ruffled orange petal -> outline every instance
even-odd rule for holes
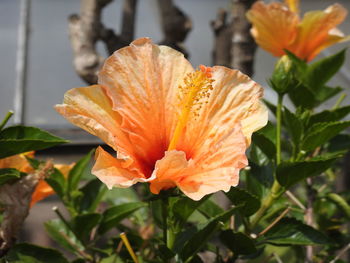
[[[268,117],[268,112],[265,107],[261,104],[260,100],[263,95],[263,91],[262,87],[253,81],[247,76],[238,71],[220,66],[216,66],[212,68],[212,78],[214,79],[213,88],[208,101],[202,108],[198,117],[191,120],[186,128],[186,132],[184,138],[176,149],[185,151],[188,155],[187,158],[200,158],[211,146],[204,143],[208,139],[215,143],[220,142],[232,132],[232,129],[238,125],[241,125],[243,134],[245,135],[247,147],[250,143],[252,133],[257,130],[266,125]]]
[[[150,39],[143,38],[134,41],[130,45],[115,52],[112,56],[108,58],[99,74],[99,83],[104,86],[113,103],[113,110],[117,111],[122,117],[122,122],[121,126],[123,130],[128,136],[134,150],[137,153],[139,161],[148,167],[144,172],[149,176],[152,172],[155,162],[163,157],[164,153],[169,143],[171,133],[174,127],[174,118],[176,115],[177,92],[179,85],[182,85],[184,77],[187,73],[193,71],[192,67],[182,54],[166,46],[158,46],[153,44]]]
[[[150,188],[153,193],[156,194],[163,190],[177,186],[187,196],[194,200],[198,200],[207,195],[222,190],[227,192],[233,186],[237,186],[239,179],[239,170],[248,164],[245,154],[246,147],[244,135],[241,132],[241,128],[238,124],[226,138],[216,144],[207,145],[209,146],[206,158],[197,160],[191,159],[187,160],[185,152],[174,150],[166,152],[164,157],[156,163],[155,169],[153,174],[156,179],[150,182]]]
[[[290,51],[300,58],[310,61],[321,52],[321,51],[329,46],[341,41],[344,39],[344,35],[340,31],[336,29],[336,26],[343,22],[347,14],[347,12],[345,8],[338,4],[334,4],[323,11],[312,11],[305,14],[303,19],[299,26],[298,36],[293,44],[290,49]]]
[[[157,162],[154,174],[156,179],[150,182],[152,192],[157,193],[161,190],[177,186],[190,198],[197,200],[208,194],[221,190],[228,191],[231,186],[237,186],[239,170],[248,164],[245,154],[252,132],[266,125],[268,116],[266,109],[259,100],[262,96],[263,92],[261,87],[245,75],[238,71],[219,66],[211,68],[211,74],[214,81],[209,100],[198,113],[189,120],[182,138],[176,147],[177,151],[168,151],[163,159]]]
[[[299,18],[297,14],[287,8],[284,4],[276,2],[276,3],[265,4],[261,1],[257,1],[247,13],[247,17],[253,26],[251,32],[257,44],[267,51],[276,56],[281,56],[285,54],[284,49],[287,49],[297,36],[297,26],[299,22]]]
[[[67,119],[74,124],[84,129],[90,133],[99,137],[115,150],[118,151],[118,158],[124,159],[123,163],[124,167],[130,167],[142,170],[142,164],[137,162],[137,157],[135,153],[128,137],[123,131],[121,127],[121,117],[117,112],[112,109],[112,102],[107,95],[104,89],[99,85],[95,85],[93,86],[72,89],[66,92],[63,104],[55,106],[55,109]]]
[[[138,182],[146,182],[148,179],[141,173],[137,169],[125,168],[124,160],[118,159],[113,157],[99,146],[96,151],[95,157],[96,161],[92,169],[92,173],[96,176],[110,189],[114,187],[114,186],[123,188],[128,187]],[[149,180],[153,179],[150,176]]]

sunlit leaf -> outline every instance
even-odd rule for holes
[[[326,245],[330,242],[326,236],[322,233],[315,229],[293,218],[283,218],[274,226],[261,238],[257,241],[269,243],[275,245]]]
[[[281,163],[277,168],[276,174],[278,182],[287,189],[299,182],[309,177],[315,176],[320,174],[329,168],[333,163],[340,155],[322,156],[305,161],[293,162],[289,162]]]
[[[74,253],[76,253],[78,249],[79,250],[84,250],[84,248],[80,241],[79,241],[75,235],[62,221],[58,219],[53,219],[55,220],[51,220],[44,223],[45,228],[51,238],[55,241],[62,247]]]
[[[17,154],[35,150],[40,150],[69,142],[64,140],[38,128],[33,127],[17,126],[11,126],[0,131],[0,158],[3,158]]]
[[[350,126],[350,121],[339,121],[337,122],[331,122],[317,123],[312,126],[308,131],[307,136],[304,138],[301,146],[303,150],[308,151],[315,149],[317,147],[322,145],[338,134],[345,129]]]

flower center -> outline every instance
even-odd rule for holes
[[[213,89],[212,84],[213,81],[212,76],[212,68],[200,65],[200,69],[192,73],[187,74],[184,80],[184,86],[179,86],[180,94],[180,104],[181,110],[175,130],[172,138],[169,145],[168,150],[174,150],[179,140],[188,121],[191,114],[193,114],[195,117],[199,115],[198,112],[202,107],[203,103],[207,103],[207,101],[210,95],[210,91]]]

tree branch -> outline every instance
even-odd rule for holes
[[[116,50],[130,43],[134,37],[134,21],[135,17],[137,0],[125,0],[124,5],[122,19],[122,35],[120,36],[116,35],[112,29],[105,28],[101,21],[102,9],[114,0],[81,0],[81,6],[80,15],[74,14],[69,17],[69,36],[73,50],[74,58],[73,62],[76,72],[83,80],[89,84],[93,84],[97,82],[97,72],[100,68],[105,58],[98,54],[96,47],[97,41],[102,41],[105,43],[108,53],[111,54]]]
[[[249,10],[252,5],[257,0],[232,0],[233,10],[233,20],[232,29],[233,33],[231,51],[231,68],[238,69],[249,76],[252,76],[254,72],[253,68],[254,64],[254,57],[256,49],[256,44],[250,33],[251,25],[245,16],[246,12]]]
[[[224,10],[219,10],[216,19],[211,24],[213,30],[215,35],[215,41],[213,55],[213,64],[217,65],[221,65],[237,69],[250,76],[253,75],[253,68],[256,45],[254,39],[251,37],[250,32],[251,25],[246,18],[245,15],[251,6],[256,0],[232,0],[232,19],[227,22],[228,12]]]
[[[211,26],[214,32],[215,37],[214,40],[214,48],[212,56],[213,56],[213,65],[220,65],[228,67],[232,66],[231,65],[231,55],[229,51],[231,49],[232,29],[231,23],[227,23],[227,19],[228,13],[225,9],[218,9],[217,16],[215,20],[211,22]]]
[[[53,168],[52,162],[48,161],[44,166],[40,168],[32,174],[28,174],[12,184],[10,183],[5,184],[0,187],[0,204],[4,206],[3,219],[0,228],[0,258],[13,246],[17,238],[17,235],[29,211],[32,194],[38,182],[49,175]]]
[[[161,44],[169,46],[183,53],[188,58],[188,53],[182,44],[186,37],[188,33],[192,28],[192,23],[190,18],[184,12],[174,5],[172,0],[158,0],[158,5],[160,10],[161,18],[162,28],[164,35],[164,39],[159,43]]]

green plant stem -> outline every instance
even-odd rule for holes
[[[169,223],[169,216],[168,212],[169,206],[169,197],[166,195],[164,195],[161,200],[162,200],[162,209],[163,229],[163,240],[169,249],[172,249],[174,244],[175,236],[172,228]]]
[[[7,123],[9,119],[10,119],[13,114],[13,111],[9,111],[6,115],[2,122],[1,121],[0,127],[0,131],[2,130]]]
[[[283,95],[279,94],[278,97],[278,101],[276,111],[276,168],[281,162],[281,135],[282,113],[283,99]]]
[[[266,211],[272,204],[277,198],[279,198],[284,191],[278,182],[275,174],[274,182],[272,186],[271,190],[268,196],[264,199],[260,208],[257,212],[251,223],[251,229],[253,229],[261,219],[264,215]],[[275,170],[281,162],[281,135],[282,117],[283,95],[279,93],[276,111],[276,166]]]
[[[167,243],[167,237],[168,219],[168,198],[167,196],[163,196],[162,199],[162,210],[163,228],[163,240],[166,245]]]

